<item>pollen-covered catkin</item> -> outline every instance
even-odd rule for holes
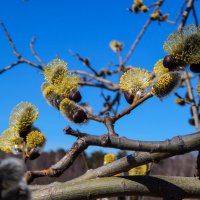
[[[169,69],[164,67],[163,64],[163,59],[159,59],[161,60],[158,60],[154,66],[154,69],[153,70],[156,76],[159,76],[164,74],[170,71],[169,70]]]
[[[67,75],[67,65],[63,60],[57,59],[55,59],[47,65],[44,69],[44,74],[45,78],[47,81],[49,83],[55,86],[61,83],[63,80]]]
[[[37,118],[39,113],[37,109],[33,104],[26,102],[21,102],[15,107],[11,113],[10,118],[9,126],[11,127],[17,132],[21,135],[22,134],[28,130],[29,130],[33,123]]]
[[[87,120],[87,115],[85,110],[80,106],[79,106],[75,103],[67,98],[66,98],[62,100],[59,107],[61,112],[62,112],[63,115],[69,120],[75,123],[85,123]]]
[[[180,30],[177,31],[171,34],[165,42],[163,46],[164,49],[172,61],[178,66],[185,66],[189,64],[198,64],[200,59],[200,28],[195,25],[189,25]],[[168,64],[166,60],[166,68]],[[164,61],[163,64],[165,65]]]
[[[141,92],[145,92],[150,85],[151,84],[152,76],[150,72],[144,69],[136,68],[132,69],[130,69],[123,74],[120,79],[119,87],[124,91],[130,91],[134,94],[140,91]]]
[[[123,44],[123,43],[116,40],[112,40],[109,45],[111,49],[115,52],[117,52],[121,51],[124,45]]]
[[[13,128],[9,128],[4,131],[3,132],[0,137],[0,150],[5,152],[6,153],[12,153],[13,149],[15,145],[20,145],[21,143],[20,136],[18,132],[16,132]]]
[[[46,83],[43,83],[42,87],[42,91],[43,95],[45,98],[48,104],[58,109],[59,109],[59,105],[61,101],[64,98],[61,95],[57,94],[55,90],[56,90],[55,87]]]
[[[159,77],[153,82],[151,90],[152,94],[160,98],[162,98],[169,95],[172,92],[180,85],[181,81],[181,74],[178,72],[169,72],[164,74]]]
[[[34,130],[29,133],[28,134],[26,137],[27,148],[32,149],[36,148],[41,147],[43,146],[46,140],[45,136],[40,132],[36,130]]]

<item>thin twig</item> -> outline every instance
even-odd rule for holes
[[[79,54],[75,53],[71,50],[69,50],[69,53],[84,64],[86,65],[84,66],[87,66],[97,77],[98,75],[98,74],[95,69],[91,66],[89,60],[86,58],[82,58]]]
[[[148,19],[144,26],[142,28],[139,34],[134,42],[131,47],[129,51],[123,61],[122,64],[125,65],[129,59],[136,47],[140,40],[144,34],[146,30],[150,24],[152,20],[150,19]]]
[[[146,22],[142,28],[140,32],[135,40],[132,45],[126,56],[123,61],[122,63],[123,67],[127,62],[135,49],[137,45],[147,29],[151,23],[152,22],[151,17],[146,21]],[[153,12],[154,12],[159,9],[164,2],[164,0],[159,0],[157,3],[157,5],[154,10]]]
[[[17,50],[10,35],[5,26],[3,22],[1,21],[0,20],[0,25],[2,28],[8,40],[10,45],[13,50],[14,55],[19,59],[22,57],[21,55]]]
[[[194,5],[192,7],[193,15],[195,23],[195,24],[197,27],[199,23],[198,22],[198,18],[196,14],[196,11]]]
[[[81,75],[85,75],[90,77],[100,82],[114,86],[116,86],[118,85],[113,82],[108,80],[94,75],[84,71],[78,70],[73,70],[69,71],[69,72]]]
[[[8,70],[12,69],[14,67],[22,63],[23,63],[23,62],[19,60],[20,61],[17,61],[11,64],[0,70],[0,74],[1,74],[7,71]]]
[[[44,67],[46,65],[44,63],[35,51],[34,46],[36,41],[36,37],[34,36],[33,36],[30,43],[30,49],[33,55],[36,59],[41,65],[42,66]]]

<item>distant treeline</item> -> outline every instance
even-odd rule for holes
[[[56,181],[62,181],[60,182],[66,181],[72,179],[81,175],[87,171],[87,169],[96,168],[103,165],[103,160],[105,153],[101,151],[95,151],[89,155],[85,153],[81,154],[76,160],[74,164],[68,169],[60,177],[56,178],[39,178],[34,181],[33,184],[45,184]],[[153,164],[151,174],[169,175],[176,176],[193,176],[195,173],[196,159],[194,155],[190,153],[183,156],[177,156],[161,161],[158,163]],[[32,161],[27,161],[27,170],[36,170],[45,169],[55,163],[62,158],[65,154],[65,150],[59,149],[56,151],[43,152],[40,157]],[[117,159],[126,155],[126,151],[121,151],[116,155]],[[11,155],[0,152],[0,160]]]

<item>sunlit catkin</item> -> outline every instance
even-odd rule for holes
[[[21,143],[20,137],[18,133],[18,132],[15,131],[11,128],[9,128],[4,131],[3,132],[0,137],[0,150],[5,152],[6,153],[12,153],[13,149],[14,149],[15,145],[20,145]]]
[[[46,140],[45,136],[40,132],[36,130],[34,130],[29,133],[28,134],[26,137],[26,141],[27,147],[28,149],[32,149],[39,148],[43,146]]]
[[[69,120],[75,123],[83,123],[87,121],[87,117],[86,110],[72,101],[67,98],[66,98],[62,100],[60,104],[59,108],[62,114]]]
[[[66,76],[60,84],[55,88],[55,92],[59,95],[65,97],[69,97],[69,95],[73,92],[77,91],[79,79],[79,77],[74,75],[70,75],[72,76]]]
[[[21,137],[25,136],[23,134],[31,127],[33,123],[37,118],[39,113],[37,109],[33,104],[26,102],[21,102],[15,107],[11,113],[10,117],[9,126],[11,127],[20,134]]]
[[[148,172],[148,165],[146,164],[130,169],[128,172],[129,177],[130,176],[139,175],[146,175]]]
[[[130,91],[134,94],[138,92],[138,91],[143,92],[145,92],[151,83],[152,77],[151,73],[144,69],[136,68],[132,69],[130,69],[123,74],[120,79],[119,87],[124,91]]]
[[[159,77],[153,82],[151,90],[152,94],[160,98],[162,98],[169,95],[172,92],[180,85],[181,81],[181,74],[178,72],[169,72],[164,74]]]
[[[114,159],[116,159],[114,154],[110,153],[109,154],[105,154],[104,157],[104,165],[107,164],[111,163],[112,162],[116,160]]]
[[[124,45],[123,44],[123,43],[116,40],[112,40],[109,45],[111,49],[115,52],[120,52],[122,49]]]
[[[184,66],[190,64],[195,64],[199,63],[200,57],[200,28],[194,25],[189,25],[180,30],[177,31],[171,34],[165,42],[163,46],[164,49],[170,58],[165,58],[163,64],[168,68],[172,62],[174,67],[178,66]]]
[[[63,97],[55,92],[56,88],[55,90],[55,87],[49,84],[45,83],[43,83],[42,87],[41,87],[43,95],[46,100],[48,104],[58,109],[59,109],[59,105],[61,101],[63,98]]]
[[[45,78],[47,81],[49,83],[56,86],[57,85],[61,83],[63,79],[67,76],[67,65],[63,60],[57,59],[55,59],[47,65],[44,69],[44,74]]]
[[[154,69],[153,70],[156,76],[159,76],[164,74],[170,71],[169,70],[169,69],[164,67],[163,64],[163,59],[159,59],[161,60],[158,60],[154,66]]]

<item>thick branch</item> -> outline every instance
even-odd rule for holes
[[[84,176],[89,177],[96,177],[100,174],[104,176],[121,172],[125,171],[133,167],[150,162],[154,162],[156,160],[164,159],[164,158],[185,153],[199,149],[200,145],[200,133],[176,137],[172,138],[171,140],[167,140],[162,142],[145,142],[133,140],[129,140],[125,138],[120,138],[107,134],[99,136],[91,135],[74,130],[68,127],[64,130],[66,134],[72,135],[78,138],[72,147],[66,154],[62,159],[48,169],[45,170],[28,172],[27,175],[27,181],[30,182],[35,178],[45,176],[58,176],[64,172],[68,168],[72,165],[77,156],[90,146],[94,146],[109,147],[125,150],[145,151],[154,152],[167,152],[165,153],[141,153],[135,157],[135,155],[126,157],[115,162],[114,167],[110,167],[115,171],[110,171],[110,168],[107,168],[107,166],[103,167],[101,173],[97,170],[90,171],[90,174],[86,173]],[[128,162],[132,160],[133,162]]]
[[[174,199],[174,197],[180,198],[193,197],[200,197],[200,183],[197,178],[181,177],[176,177],[154,176],[134,176],[130,177],[110,177],[106,178],[94,179],[82,182],[76,183],[78,184],[69,185],[68,182],[62,184],[58,183],[48,187],[42,188],[38,190],[32,191],[32,200],[43,200],[56,199],[63,200],[67,199],[69,200],[82,199],[80,200],[94,199],[98,198],[124,195],[144,195],[153,196],[166,197],[169,199]]]

